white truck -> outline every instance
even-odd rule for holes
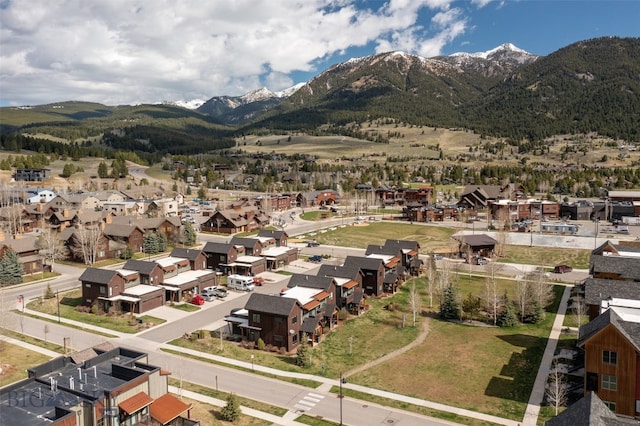
[[[228,276],[227,281],[227,288],[240,291],[252,291],[256,288],[253,281],[253,277],[234,274]]]

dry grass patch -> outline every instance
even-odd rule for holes
[[[4,386],[17,381],[27,378],[27,369],[48,361],[50,358],[45,355],[5,342],[0,342],[0,357],[1,361],[0,366],[0,387]]]

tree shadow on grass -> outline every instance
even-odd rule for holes
[[[527,403],[535,380],[544,349],[546,345],[547,339],[523,334],[508,335],[496,336],[500,339],[516,347],[524,348],[524,350],[512,353],[508,363],[503,366],[499,376],[493,377],[485,390],[485,395],[520,402]]]

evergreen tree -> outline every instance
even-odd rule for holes
[[[227,399],[227,404],[222,408],[220,412],[222,419],[229,422],[233,422],[237,421],[241,413],[240,406],[237,398],[234,393],[230,393]]]
[[[168,242],[167,236],[163,233],[159,233],[158,236],[158,248],[159,252],[163,252],[167,250]]]
[[[101,161],[98,166],[97,173],[99,178],[105,178],[109,177],[109,173],[107,164],[103,161]]]
[[[70,177],[75,171],[75,167],[73,164],[69,163],[68,163],[64,165],[61,177],[66,178]]]
[[[513,327],[518,325],[518,318],[514,304],[510,301],[505,290],[502,304],[503,308],[498,316],[497,321],[497,325],[501,327]]]
[[[301,341],[301,343],[297,349],[296,364],[301,367],[306,367],[310,366],[311,362],[309,350],[307,342],[307,336],[304,332]]]
[[[187,221],[183,225],[183,241],[184,245],[188,246],[192,246],[195,245],[196,241],[196,233],[191,223]]]
[[[22,283],[23,281],[24,270],[22,264],[21,265],[17,254],[12,248],[8,248],[0,259],[0,285],[4,286]]]
[[[448,284],[444,290],[442,302],[440,306],[440,317],[443,319],[458,319],[460,311],[460,304],[458,300],[456,288],[452,284]]]
[[[155,232],[148,232],[144,238],[143,247],[143,251],[147,254],[155,254],[159,253],[160,249],[160,242],[158,236]]]

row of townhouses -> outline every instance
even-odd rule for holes
[[[228,333],[252,342],[262,339],[265,344],[290,352],[296,349],[300,344],[319,342],[337,323],[339,311],[343,310],[353,315],[359,315],[365,308],[365,298],[380,296],[386,293],[394,293],[407,277],[418,275],[423,263],[419,258],[419,245],[416,241],[388,240],[383,246],[371,245],[367,248],[364,256],[348,256],[342,265],[322,264],[315,275],[303,274],[295,274],[291,276],[286,287],[276,295],[252,293],[243,309],[234,309],[225,319],[229,327]],[[302,341],[306,336],[307,342]]]

